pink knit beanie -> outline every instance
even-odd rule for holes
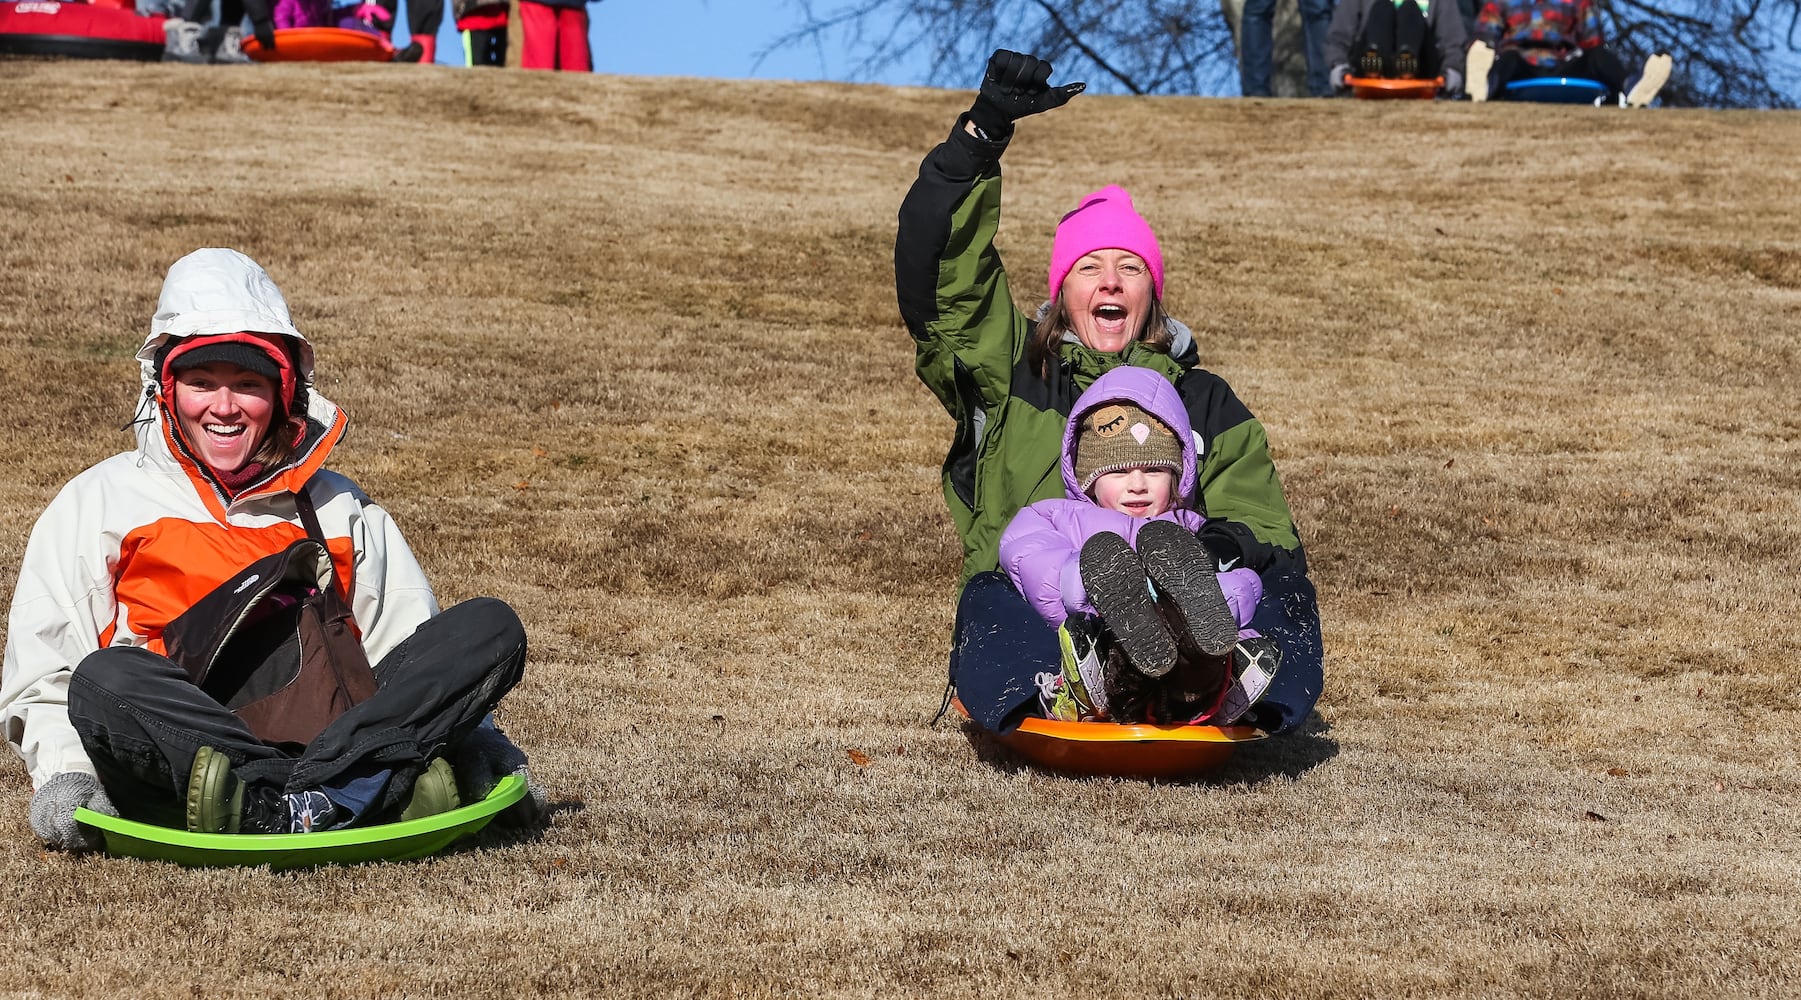
[[[1081,257],[1096,250],[1117,249],[1128,251],[1144,259],[1152,273],[1157,298],[1163,298],[1164,267],[1159,243],[1150,226],[1135,210],[1130,194],[1117,185],[1110,185],[1083,198],[1077,209],[1064,216],[1057,229],[1050,258],[1049,283],[1050,299],[1056,301],[1068,272]]]

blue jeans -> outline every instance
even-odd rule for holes
[[[1272,96],[1272,77],[1274,54],[1274,23],[1276,0],[1245,0],[1240,31],[1240,73],[1242,94],[1247,97]],[[1332,0],[1297,0],[1303,33],[1307,90],[1313,97],[1324,97],[1330,94],[1329,72],[1324,51],[1325,41],[1334,7]]]

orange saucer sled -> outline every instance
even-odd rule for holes
[[[1390,79],[1346,76],[1345,81],[1350,87],[1354,96],[1361,99],[1415,99],[1430,100],[1434,98],[1444,82],[1442,77],[1433,79]]]
[[[1264,741],[1269,734],[1252,726],[1179,726],[1129,725],[1099,722],[1073,722],[1029,717],[1013,732],[995,735],[997,740],[1039,767],[1069,774],[1154,779],[1177,779],[1193,777],[1223,763],[1239,744]],[[960,701],[953,699],[954,707],[967,718],[969,714]]]
[[[387,39],[367,32],[335,27],[304,27],[298,28],[275,29],[275,49],[266,51],[254,37],[246,36],[242,42],[243,53],[258,62],[387,62],[392,60],[394,49]]]

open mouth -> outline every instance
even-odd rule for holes
[[[1110,336],[1119,336],[1125,333],[1129,314],[1124,306],[1112,302],[1096,306],[1091,312],[1097,331]]]
[[[245,429],[243,425],[206,424],[202,426],[210,436],[232,439],[242,435]]]

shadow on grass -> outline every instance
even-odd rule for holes
[[[585,803],[580,800],[564,800],[550,803],[542,815],[526,823],[506,823],[499,815],[476,835],[457,842],[447,853],[459,853],[470,850],[490,849],[542,842],[555,817],[562,813],[579,813],[586,809]]]
[[[1111,776],[1078,774],[1042,767],[1000,742],[996,736],[966,718],[961,720],[962,730],[981,762],[1010,774],[1029,770],[1044,774],[1080,779],[1091,778],[1126,781],[1157,781],[1164,784],[1207,786],[1254,784],[1273,778],[1296,779],[1337,755],[1339,746],[1331,734],[1331,727],[1316,712],[1296,729],[1261,741],[1239,745],[1228,758],[1211,770],[1186,778],[1166,779],[1116,778]]]

